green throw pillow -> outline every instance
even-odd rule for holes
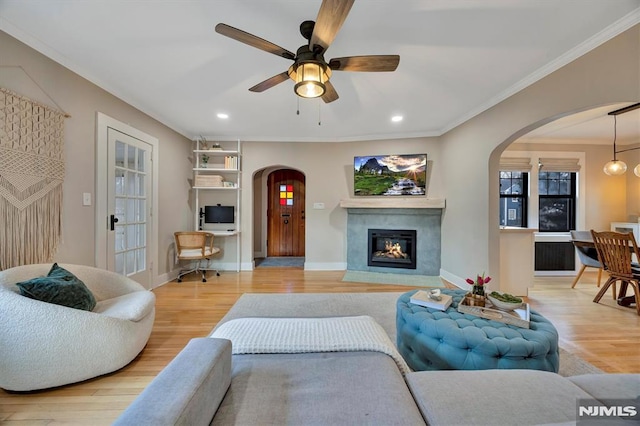
[[[70,272],[54,263],[47,276],[34,278],[27,281],[16,283],[22,295],[37,300],[83,310],[92,311],[96,304],[96,301],[93,295],[83,282]]]

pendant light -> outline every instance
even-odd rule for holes
[[[632,111],[636,109],[640,108],[640,102],[608,113],[614,117],[614,128],[613,151],[613,160],[606,163],[603,169],[604,173],[610,176],[616,176],[623,175],[627,169],[626,163],[617,159],[616,155],[618,153],[640,149],[640,148],[632,148],[620,151],[616,150],[617,128],[617,115]],[[635,175],[640,177],[640,163],[633,170]]]
[[[606,163],[603,169],[604,173],[610,176],[617,176],[621,175],[625,173],[627,169],[627,164],[620,160],[617,160],[616,155],[616,141],[617,135],[616,131],[617,121],[617,117],[618,116],[614,115],[614,128],[613,151],[613,160]]]

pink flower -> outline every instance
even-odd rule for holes
[[[483,273],[482,277],[481,275],[477,275],[477,277],[475,281],[470,278],[467,278],[466,281],[468,284],[481,287],[485,284],[487,284],[491,281],[491,277],[487,276],[486,278]]]

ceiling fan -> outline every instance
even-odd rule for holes
[[[281,57],[294,61],[287,71],[280,73],[257,84],[248,90],[255,92],[262,92],[275,86],[290,78],[295,82],[294,91],[299,97],[310,98],[321,97],[325,103],[333,102],[339,97],[334,87],[329,80],[333,71],[349,71],[386,72],[395,71],[400,61],[399,55],[374,55],[333,58],[328,62],[324,60],[324,55],[343,24],[355,0],[323,0],[317,16],[316,21],[304,21],[300,26],[300,31],[303,37],[308,40],[308,44],[302,45],[295,54],[281,47],[254,35],[222,23],[217,24],[215,28],[216,32],[225,36]]]

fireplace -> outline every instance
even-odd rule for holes
[[[368,229],[368,257],[367,262],[368,266],[397,268],[410,269],[416,269],[416,230],[410,230],[372,229]]]

